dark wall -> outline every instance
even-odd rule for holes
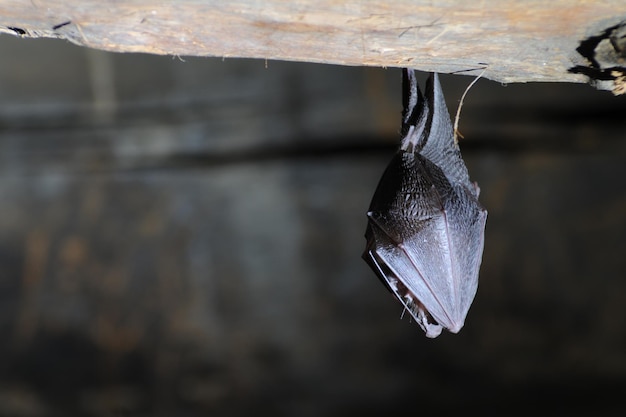
[[[626,99],[582,85],[527,84],[503,86],[482,79],[468,94],[461,119],[461,149],[489,214],[479,292],[461,333],[428,340],[409,318],[359,257],[364,247],[365,212],[379,177],[397,145],[400,113],[400,74],[398,69],[352,68],[293,63],[108,54],[49,40],[26,40],[0,36],[0,322],[0,416],[124,415],[315,416],[438,414],[571,415],[622,415],[621,396],[626,388],[626,156],[625,123]],[[444,76],[442,81],[452,113],[470,77]]]

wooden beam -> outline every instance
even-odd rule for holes
[[[26,37],[52,37],[66,39],[79,45],[116,52],[142,52],[156,54],[259,58],[336,64],[394,67],[411,67],[425,71],[477,74],[486,67],[485,77],[502,82],[552,81],[573,82],[598,81],[601,88],[616,89],[615,81],[625,78],[626,46],[609,38],[621,39],[620,24],[626,21],[624,0],[587,1],[583,0],[524,1],[514,0],[440,0],[436,2],[421,0],[270,0],[264,1],[180,0],[173,2],[142,0],[133,1],[67,0],[0,0],[0,32]],[[603,66],[593,59],[601,43],[615,62]]]

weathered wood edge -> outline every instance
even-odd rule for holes
[[[600,2],[574,0],[536,1],[496,0],[470,3],[460,0],[441,0],[434,6],[423,0],[373,1],[294,1],[269,0],[265,2],[201,0],[181,0],[170,3],[147,1],[120,2],[41,0],[0,1],[0,32],[27,38],[43,37],[65,39],[78,45],[110,51],[192,56],[240,57],[336,64],[393,67],[411,67],[419,70],[475,75],[485,70],[483,77],[505,83],[539,81],[590,82],[599,88],[613,90],[616,94],[626,91],[626,43],[611,42],[611,36],[626,38],[618,29],[626,25],[626,6],[622,0],[612,0]],[[604,48],[603,57],[609,56],[609,62],[596,60],[597,48]]]

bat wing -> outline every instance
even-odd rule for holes
[[[461,329],[476,292],[478,284],[478,271],[482,250],[484,225],[487,213],[479,204],[473,194],[462,187],[451,184],[440,169],[421,156],[410,153],[399,153],[390,163],[379,184],[368,213],[367,245],[364,258],[430,337],[436,337],[444,327],[455,333]],[[403,175],[408,171],[413,175]]]
[[[372,220],[366,235],[370,243],[364,254],[365,260],[416,321],[425,332],[428,337],[437,337],[441,332],[443,327],[431,314],[426,305],[439,307],[440,305],[433,291],[428,287],[426,282],[417,271],[409,254],[402,246],[397,244],[386,232]],[[410,277],[413,276],[420,277],[412,286],[413,290],[409,290],[401,277]],[[415,295],[416,292],[422,295],[419,300]]]

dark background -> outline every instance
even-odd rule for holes
[[[269,61],[110,54],[51,40],[25,40],[2,35],[0,45],[0,416],[289,416],[460,415],[569,415],[622,416],[626,381],[626,99],[582,85],[523,84],[505,86],[482,79],[469,93],[461,116],[461,148],[471,176],[481,186],[481,200],[489,212],[479,291],[461,333],[430,340],[406,317],[400,320],[402,309],[360,258],[364,245],[365,213],[381,173],[397,146],[400,117],[400,73],[399,69],[355,68]],[[452,114],[471,77],[442,76],[442,82]]]

